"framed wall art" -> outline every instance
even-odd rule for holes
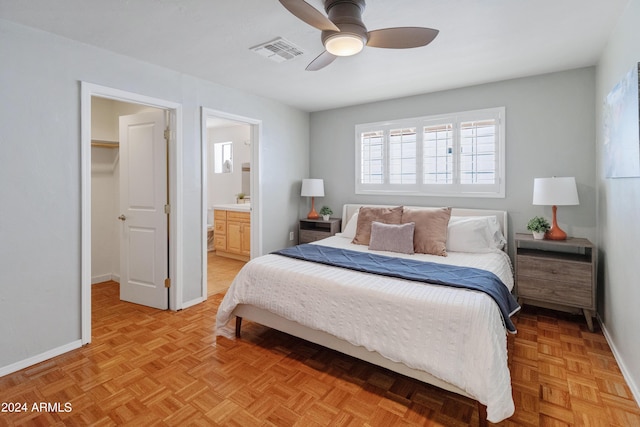
[[[640,177],[640,88],[639,83],[640,61],[629,71],[621,81],[617,83],[605,99],[604,108],[604,137],[605,177],[610,178]]]

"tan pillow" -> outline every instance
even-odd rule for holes
[[[351,243],[365,245],[369,245],[371,232],[371,223],[375,221],[387,224],[400,224],[402,219],[403,207],[401,206],[389,208],[387,207],[361,207],[358,215],[356,233]]]
[[[415,222],[414,243],[414,251],[417,253],[422,253],[443,256],[447,256],[446,247],[448,225],[451,214],[451,208],[447,207],[441,208],[408,208],[404,207],[402,215],[402,223]]]

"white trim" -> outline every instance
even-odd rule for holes
[[[201,106],[201,224],[202,282],[203,301],[207,298],[207,261],[208,257],[207,242],[207,222],[208,208],[205,202],[208,198],[207,161],[208,157],[207,130],[206,122],[208,117],[218,117],[245,123],[251,126],[250,138],[251,144],[251,181],[250,185],[251,199],[251,211],[250,215],[251,227],[251,248],[250,259],[262,255],[261,221],[260,208],[261,204],[260,171],[260,142],[262,134],[262,121]]]
[[[120,281],[120,277],[119,273],[106,273],[108,274],[104,274],[96,276],[92,276],[91,280],[92,284],[92,285],[102,283],[108,281],[114,281],[119,283]]]
[[[182,179],[183,175],[183,129],[182,108],[181,104],[165,101],[164,107],[169,109],[169,127],[171,131],[171,136],[169,144],[169,201],[171,205],[170,226],[169,270],[172,283],[170,290],[170,310],[182,310],[183,286],[184,279],[183,266],[183,256],[184,252],[183,241],[184,232],[182,219],[184,208]]]
[[[108,274],[104,274],[96,276],[92,276],[91,281],[91,285],[106,282],[112,280],[113,275],[109,273]]]
[[[81,279],[81,341],[83,345],[91,342],[91,176],[91,100],[93,96],[154,107],[170,111],[169,122],[172,136],[169,143],[169,190],[172,209],[170,217],[170,234],[169,265],[172,284],[170,291],[170,310],[182,309],[183,265],[183,233],[182,218],[183,214],[182,167],[182,106],[178,103],[81,81],[81,88]]]
[[[182,307],[182,309],[185,309],[203,302],[206,300],[206,294],[205,297],[199,297],[189,301],[183,302]]]
[[[47,360],[76,349],[80,348],[83,344],[81,340],[76,340],[62,346],[52,349],[40,354],[30,357],[0,368],[0,377],[2,377]]]
[[[624,378],[632,393],[635,399],[636,403],[640,406],[640,386],[634,382],[633,374],[631,374],[618,350],[617,349],[612,338],[605,325],[602,321],[598,313],[596,317],[601,327],[604,336],[611,350]]]
[[[506,198],[506,130],[506,109],[505,106],[436,115],[401,119],[371,123],[355,124],[355,194],[373,195],[426,196],[499,198]],[[492,184],[465,184],[460,182],[459,170],[460,166],[460,152],[460,124],[466,121],[491,119],[497,120],[496,135],[495,176],[496,182]],[[433,124],[441,124],[447,121],[454,125],[453,132],[453,172],[454,182],[447,184],[432,184],[423,182],[423,127]],[[393,184],[389,183],[390,157],[390,142],[389,133],[392,129],[414,128],[416,133],[416,145],[415,184]],[[382,172],[384,182],[375,184],[366,184],[361,182],[362,157],[361,144],[361,134],[370,131],[382,131],[384,135],[382,160],[384,164]]]

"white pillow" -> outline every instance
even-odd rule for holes
[[[346,237],[351,239],[355,238],[357,227],[358,218],[358,214],[359,210],[357,210],[348,221],[346,227],[345,225],[344,231],[339,234],[343,237]]]
[[[489,224],[489,230],[493,239],[494,245],[495,243],[495,248],[502,250],[506,244],[507,241],[501,230],[500,226],[496,217],[494,216],[488,216],[487,220]]]
[[[490,252],[496,249],[502,249],[506,241],[500,230],[499,225],[495,216],[473,217],[456,217],[452,216],[448,225],[447,251],[479,253],[484,252]]]

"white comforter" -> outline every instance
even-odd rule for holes
[[[506,331],[497,304],[488,296],[481,292],[427,284],[363,273],[270,254],[252,260],[238,274],[224,298],[217,313],[217,333],[220,334],[232,317],[232,310],[239,304],[249,304],[269,311],[310,328],[321,330],[354,344],[379,353],[386,358],[429,373],[465,391],[487,407],[487,420],[498,422],[512,415],[514,411],[507,357]],[[501,251],[481,254],[449,253],[448,257],[424,255],[405,255],[410,258],[469,266],[492,271],[511,289],[514,283],[509,257]],[[349,239],[336,236],[315,243],[355,250],[369,250],[364,246],[351,244]]]

